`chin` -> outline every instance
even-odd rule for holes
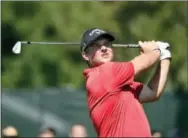
[[[93,65],[96,66],[109,62],[110,62],[114,59],[110,58],[99,58],[101,59],[94,60]]]
[[[106,59],[104,59],[100,62],[105,63],[112,61],[112,59],[108,58]]]

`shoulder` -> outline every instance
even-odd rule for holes
[[[107,71],[118,72],[124,71],[123,72],[125,71],[128,72],[132,70],[133,70],[134,73],[134,67],[132,63],[133,62],[128,61],[130,62],[108,62],[100,66],[100,69]]]
[[[108,62],[106,63],[105,63],[100,66],[99,65],[99,69],[98,67],[99,71],[111,72],[112,71],[116,70],[116,67],[117,69],[120,64],[120,62]]]
[[[126,61],[128,62],[111,62],[112,66],[114,67],[125,66],[129,66],[133,65],[131,61]]]
[[[131,61],[127,61],[129,62],[109,62],[105,63],[102,65],[100,66],[104,68],[107,67],[114,67],[112,68],[120,66],[124,66],[127,65],[125,66],[133,65]]]
[[[132,69],[134,69],[132,62],[128,61],[129,62],[114,62],[110,63],[113,65],[111,65],[112,69],[118,71],[123,70],[127,70],[125,71]]]

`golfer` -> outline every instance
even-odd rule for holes
[[[162,41],[160,46],[154,41],[149,41],[145,42],[139,41],[138,43],[140,46],[141,54],[137,56],[130,61],[126,62],[118,62],[114,61],[114,53],[112,43],[115,39],[113,35],[101,29],[94,28],[86,31],[83,35],[81,46],[81,53],[83,58],[87,63],[89,67],[88,69],[85,69],[83,73],[86,79],[87,99],[89,109],[90,117],[98,134],[99,137],[151,137],[151,133],[149,123],[146,116],[143,108],[141,103],[147,102],[151,102],[157,100],[161,95],[165,87],[167,80],[169,69],[171,56],[170,51],[162,47]],[[145,71],[149,68],[156,64],[156,63],[160,63],[158,67],[155,74],[147,84],[135,81],[135,77],[139,75]]]

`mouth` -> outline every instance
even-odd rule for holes
[[[107,53],[103,54],[102,53],[102,57],[107,58],[109,57],[109,54]]]

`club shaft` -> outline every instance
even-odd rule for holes
[[[141,47],[137,44],[112,44],[114,48],[115,47],[123,47],[134,48],[138,48]]]
[[[81,43],[75,42],[37,42],[25,41],[20,42],[23,44],[36,44],[49,45],[78,45]]]
[[[22,44],[35,44],[50,45],[80,45],[80,43],[78,42],[37,42],[25,41],[21,41]],[[134,48],[138,48],[141,47],[137,44],[112,44],[114,48],[115,47],[123,47]]]

